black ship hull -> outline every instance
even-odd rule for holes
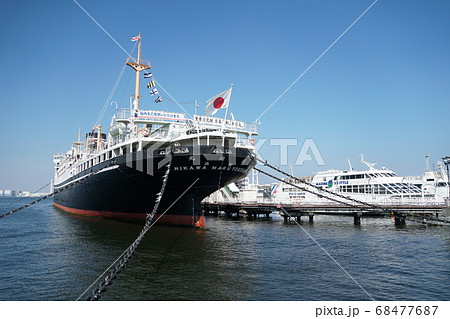
[[[245,177],[255,164],[251,151],[245,148],[237,148],[221,149],[219,153],[217,147],[209,146],[176,148],[170,146],[150,151],[146,150],[127,154],[108,159],[54,186],[55,191],[68,185],[72,185],[54,195],[54,206],[66,212],[78,215],[135,221],[145,220],[148,214],[152,212],[156,199],[161,188],[169,157],[171,157],[170,171],[167,182],[155,219],[159,223],[182,225],[204,228],[205,223],[201,207],[201,200],[215,191],[230,183]]]

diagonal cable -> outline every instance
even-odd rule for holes
[[[376,0],[349,26],[325,51],[322,52],[322,53],[314,62],[310,64],[308,68],[286,89],[274,102],[270,105],[266,109],[254,122],[254,124],[258,122],[261,118],[264,115],[297,83],[318,61],[340,40],[353,26],[355,24],[367,13],[378,0]]]
[[[128,56],[134,60],[136,60],[135,59],[131,57],[130,53],[127,52],[114,38],[89,14],[76,0],[73,0],[88,16],[91,20],[97,24],[110,38],[124,51],[127,55]]]
[[[294,219],[294,221],[308,236],[312,240],[324,251],[326,255],[330,257],[349,277],[367,294],[372,301],[376,301],[359,283],[355,280],[353,276],[352,276],[335,260],[321,245]],[[280,207],[291,219],[292,217],[281,205]]]

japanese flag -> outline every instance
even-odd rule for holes
[[[214,96],[207,101],[206,110],[206,115],[211,116],[215,114],[220,108],[227,108],[229,105],[231,95],[232,87],[231,88],[215,96]]]

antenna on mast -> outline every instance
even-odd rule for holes
[[[133,58],[128,57],[126,62],[125,64],[129,66],[135,70],[136,72],[136,84],[135,88],[134,101],[133,103],[135,111],[139,109],[139,104],[140,96],[139,92],[140,80],[140,72],[147,69],[150,69],[151,67],[149,62],[145,62],[149,64],[145,64],[141,63],[141,34],[139,33],[140,34],[136,37],[132,38],[132,42],[138,40],[138,55],[136,63],[129,60]]]
[[[370,170],[374,170],[374,165],[375,167],[376,163],[371,163],[364,160],[364,156],[365,155],[361,154],[361,162],[366,165],[369,169]]]
[[[354,170],[353,169],[352,165],[350,161],[350,158],[347,158],[348,166],[349,166],[349,170],[350,172]]]

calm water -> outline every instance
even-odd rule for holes
[[[214,217],[207,218],[207,230],[158,226],[150,230],[125,269],[103,296],[101,300],[368,300],[369,298],[296,224],[285,225],[280,217],[273,214],[272,220],[226,220]],[[84,218],[63,213],[52,207],[50,199],[0,220],[0,300],[75,300],[134,240],[142,228],[142,224]],[[391,219],[362,219],[361,226],[354,226],[352,217],[316,216],[314,224],[304,221],[301,225],[346,269],[375,300],[450,300],[450,227],[409,224],[404,229],[396,229]],[[31,200],[0,198],[0,214]]]

